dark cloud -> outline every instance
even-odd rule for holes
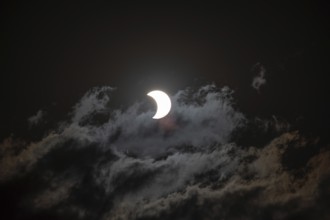
[[[0,166],[1,202],[6,209],[0,214],[8,218],[21,219],[31,218],[36,219],[181,219],[308,219],[317,216],[317,219],[327,219],[329,215],[325,208],[319,210],[329,202],[330,152],[325,146],[319,146],[318,140],[303,137],[298,131],[290,131],[289,124],[275,117],[271,119],[248,119],[234,108],[233,91],[226,87],[218,88],[212,84],[196,89],[186,89],[171,96],[173,107],[169,116],[161,120],[152,120],[153,112],[145,100],[139,101],[125,109],[112,109],[111,98],[114,89],[109,87],[94,88],[85,94],[72,110],[70,120],[61,123],[57,129],[48,133],[39,141],[28,143],[8,137],[1,143]],[[258,142],[259,137],[251,134],[268,137],[266,141]],[[258,133],[249,133],[251,128],[258,128]],[[247,143],[246,135],[251,137]],[[299,163],[299,158],[305,162]],[[17,214],[14,210],[21,210]]]
[[[251,147],[247,149],[241,149],[237,146],[233,146],[229,151],[219,153],[215,151],[210,153],[219,159],[227,161],[219,166],[211,167],[204,166],[203,174],[215,169],[217,178],[208,178],[208,182],[204,185],[198,177],[198,173],[189,174],[190,181],[185,184],[183,189],[152,199],[143,199],[146,194],[139,195],[140,190],[121,198],[116,203],[116,207],[109,212],[108,217],[115,219],[130,219],[134,218],[141,219],[169,219],[172,213],[176,213],[187,204],[191,207],[181,214],[184,219],[192,218],[197,212],[201,219],[217,219],[221,218],[238,219],[290,219],[294,216],[304,215],[305,209],[317,212],[317,204],[319,185],[330,172],[329,166],[330,152],[324,152],[313,157],[307,163],[308,170],[303,177],[297,178],[293,172],[285,169],[282,162],[283,155],[292,143],[300,147],[308,147],[302,141],[300,135],[296,132],[283,134],[262,149]],[[183,162],[193,167],[197,161],[188,161]],[[177,181],[170,180],[171,186]],[[167,178],[163,176],[161,180],[165,182]],[[161,192],[162,188],[158,188],[157,192]],[[198,160],[201,164],[203,159]],[[300,170],[306,167],[299,167]],[[185,176],[181,174],[179,178]],[[322,216],[324,220],[327,216]]]

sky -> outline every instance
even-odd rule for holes
[[[327,209],[330,199],[329,103],[329,51],[328,4],[320,1],[307,1],[296,3],[247,2],[243,4],[173,4],[157,3],[151,4],[89,3],[35,3],[10,1],[1,6],[1,91],[0,162],[0,216],[6,219],[276,219],[329,219],[330,213]],[[166,91],[172,102],[172,108],[168,116],[159,120],[152,119],[156,109],[155,103],[145,94],[154,89]]]

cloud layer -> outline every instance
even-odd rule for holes
[[[74,107],[69,121],[62,122],[58,128],[36,143],[28,143],[10,138],[3,141],[0,147],[0,183],[3,203],[10,198],[3,216],[19,219],[33,218],[74,219],[278,219],[309,218],[325,219],[329,218],[329,212],[324,208],[329,200],[330,166],[330,154],[326,147],[319,145],[317,139],[307,139],[278,120],[258,120],[261,136],[272,130],[274,135],[264,144],[254,144],[253,139],[247,145],[235,140],[239,133],[250,134],[247,130],[251,128],[251,120],[246,118],[234,108],[232,92],[229,88],[218,88],[212,84],[196,89],[186,89],[171,96],[173,106],[171,114],[163,120],[152,120],[153,112],[145,101],[138,102],[124,110],[111,109],[111,97],[113,89],[109,87],[95,88],[86,93]],[[11,212],[20,209],[19,213]]]

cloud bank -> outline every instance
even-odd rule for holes
[[[2,196],[1,203],[7,206],[2,216],[15,219],[70,219],[202,219],[328,219],[330,215],[326,208],[330,194],[330,153],[327,146],[320,146],[317,139],[305,138],[297,131],[290,131],[289,127],[277,119],[267,120],[258,119],[253,122],[234,108],[233,91],[226,87],[220,89],[214,85],[209,85],[196,89],[186,89],[178,92],[171,97],[173,107],[170,115],[162,120],[152,120],[153,112],[143,100],[121,110],[111,108],[111,96],[113,91],[111,87],[94,88],[86,93],[74,107],[70,115],[70,120],[60,123],[59,127],[44,136],[42,140],[31,143],[8,138],[0,144],[0,183]],[[250,136],[249,129],[255,130],[252,124],[260,124],[259,137],[273,131],[267,142],[258,142],[254,136],[247,142],[243,136]],[[240,137],[240,141],[236,141],[236,137]]]

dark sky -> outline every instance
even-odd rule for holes
[[[235,176],[231,167],[237,167],[240,178],[253,179],[249,184],[242,184],[228,193],[230,198],[224,199],[221,191],[214,192],[217,198],[210,198],[208,189],[201,190],[186,203],[181,203],[171,211],[148,215],[129,209],[132,214],[128,219],[152,219],[158,215],[164,219],[192,218],[204,219],[207,202],[201,207],[197,207],[199,195],[212,204],[216,201],[239,206],[252,219],[280,219],[283,213],[292,211],[292,215],[286,216],[281,219],[299,218],[310,211],[310,219],[329,216],[322,208],[329,193],[325,186],[330,178],[311,180],[311,174],[323,171],[328,157],[316,153],[325,145],[329,146],[328,136],[330,128],[329,105],[330,54],[329,7],[325,1],[275,2],[261,2],[203,4],[199,3],[173,4],[157,3],[144,5],[123,3],[75,3],[44,2],[40,3],[9,1],[1,5],[1,97],[0,136],[2,149],[32,149],[47,146],[47,153],[25,159],[31,153],[8,153],[0,151],[0,164],[8,165],[8,171],[0,173],[0,184],[2,192],[8,192],[3,198],[12,198],[8,210],[21,210],[23,214],[14,218],[23,220],[25,214],[31,218],[56,216],[61,219],[78,217],[76,212],[64,208],[69,204],[84,211],[83,218],[90,219],[113,214],[120,217],[116,201],[126,201],[123,191],[127,188],[133,192],[130,198],[147,198],[146,203],[170,194],[188,192],[198,186],[211,184],[213,189],[222,187],[211,179],[215,168],[222,165],[212,159],[216,155],[229,158],[238,164],[225,163],[221,176],[230,183]],[[291,193],[284,192],[278,203],[269,198],[282,192],[263,193],[262,189],[267,186],[269,179],[265,173],[276,171],[282,174],[274,179],[282,183],[285,175],[302,176],[311,181],[306,184],[306,189],[315,189],[327,195],[317,197],[305,212],[293,207],[305,207],[305,200],[281,201]],[[143,111],[148,107],[146,93],[153,89],[161,89],[168,92],[174,101],[173,118],[159,124],[147,121]],[[198,165],[190,170],[184,168],[187,164],[178,163],[177,182],[172,188],[160,187],[159,180],[174,181],[165,175],[171,168],[172,161],[192,161],[207,167],[203,174]],[[237,149],[229,152],[202,150],[197,146],[208,146],[215,143],[223,145],[232,141],[241,146],[254,146],[261,149],[248,151]],[[46,196],[48,190],[64,184],[76,187],[63,202],[49,202],[42,200],[57,201],[52,195]],[[101,179],[102,184],[91,181],[95,167],[124,176]],[[234,193],[246,187],[247,191],[241,193],[247,201],[254,201],[257,195],[270,203],[245,206],[239,203],[241,198]],[[16,161],[16,155],[28,164],[37,164],[28,169],[26,176],[17,177]],[[209,219],[218,218],[238,219],[233,210],[227,204],[224,208],[229,215],[210,215]],[[98,208],[87,202],[83,203],[89,195],[83,191],[84,186],[97,196],[91,200]],[[252,80],[258,76],[267,81],[257,89],[252,87]],[[111,166],[104,167],[105,154],[118,165],[117,170]],[[136,176],[130,174],[127,163],[137,163]],[[230,101],[223,97],[227,90],[220,90],[226,86],[233,90]],[[200,98],[199,90],[222,98]],[[287,162],[301,145],[304,150],[299,151],[299,159]],[[249,164],[250,159],[256,166],[261,163],[265,170],[253,170]],[[139,187],[150,184],[156,193],[146,192]],[[31,125],[31,115],[43,119],[42,123],[32,119],[39,126]],[[195,207],[196,213],[181,214],[188,207]],[[304,135],[321,139],[320,143],[304,139]],[[308,164],[311,173],[302,172],[299,167]],[[258,215],[247,210],[257,207],[263,210]],[[197,98],[202,100],[202,108],[195,108],[195,102]],[[287,155],[278,153],[276,146],[282,146]],[[226,104],[230,107],[225,110],[213,106]],[[78,159],[72,164],[69,157],[76,154]],[[307,196],[304,186],[296,191]],[[34,184],[39,184],[38,193],[30,187]],[[246,126],[239,131],[242,117]],[[26,200],[11,191],[20,191]],[[149,157],[156,160],[155,164],[144,158]],[[63,158],[63,168],[56,163]],[[48,181],[55,181],[55,186],[48,186]],[[103,86],[116,87],[115,92]],[[246,178],[242,166],[249,171]],[[113,109],[122,109],[118,116]],[[29,145],[31,140],[37,142],[36,146]],[[191,92],[184,93],[186,87],[191,88]],[[103,120],[110,118],[114,125]],[[135,181],[137,186],[130,185],[129,181]],[[279,166],[268,165],[268,160]],[[128,125],[128,120],[134,121],[134,125]],[[155,144],[164,148],[151,148]],[[311,145],[316,147],[311,149],[303,147]],[[34,179],[41,172],[43,177]],[[109,137],[101,136],[108,131]],[[66,178],[73,173],[74,179]],[[107,126],[97,127],[102,122]],[[124,145],[126,150],[117,150]],[[79,161],[88,164],[82,167]],[[320,209],[314,208],[315,204],[320,205]],[[258,179],[253,172],[260,173]],[[213,118],[212,113],[221,115]],[[115,189],[108,191],[111,184]],[[22,186],[25,180],[29,186]],[[166,197],[165,204],[172,197]],[[268,158],[268,150],[273,157]],[[179,105],[186,102],[185,108]],[[84,158],[88,154],[92,159]],[[215,206],[212,210],[221,209]]]
[[[264,3],[266,2],[225,5],[227,4],[201,5],[197,4],[177,5],[158,4],[142,5],[100,3],[96,4],[50,3],[25,3],[9,2],[2,9],[2,77],[2,119],[8,124],[16,123],[55,102],[59,106],[57,111],[66,112],[90,87],[104,85],[117,86],[120,102],[132,101],[141,98],[150,88],[162,88],[172,93],[185,86],[214,82],[220,86],[226,85],[235,89],[239,104],[245,111],[267,115],[276,114],[293,118],[305,115],[324,115],[327,111],[328,76],[329,42],[327,6],[317,1],[305,2],[297,4]],[[259,61],[267,70],[267,85],[259,95],[250,89],[252,74],[251,69]],[[9,125],[12,133],[14,128]]]

